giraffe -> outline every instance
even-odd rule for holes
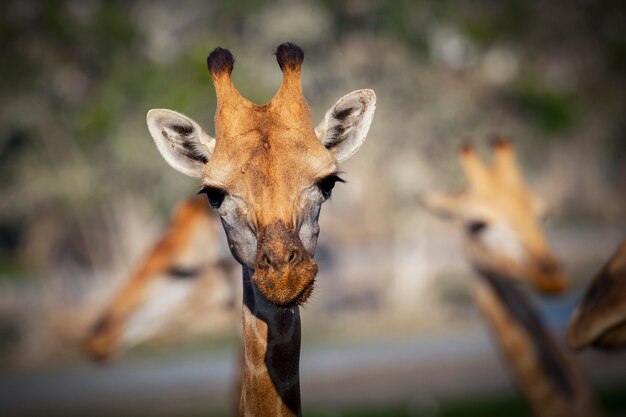
[[[237,300],[237,283],[232,278],[236,264],[220,252],[221,245],[217,221],[202,196],[183,200],[174,211],[169,228],[148,252],[137,268],[104,306],[83,340],[83,349],[95,361],[105,361],[136,344],[169,333],[181,334],[181,330],[194,331],[188,325],[195,315],[203,314],[229,320],[236,310]]]
[[[567,284],[558,262],[553,255],[536,218],[543,204],[526,185],[518,167],[514,152],[509,142],[497,137],[493,142],[493,160],[491,166],[485,165],[471,146],[463,147],[459,158],[469,186],[459,193],[451,195],[432,193],[423,196],[422,201],[426,208],[452,220],[464,229],[464,248],[471,264],[480,278],[474,284],[475,299],[484,317],[489,324],[514,374],[522,393],[536,416],[598,416],[595,401],[572,357],[561,349],[529,301],[517,287],[516,282],[526,278],[542,293],[557,293],[565,290]]]
[[[301,329],[299,308],[312,294],[318,267],[313,257],[319,232],[318,220],[322,203],[329,198],[336,183],[341,182],[339,165],[355,153],[364,141],[374,114],[376,98],[373,90],[358,90],[344,96],[328,110],[318,126],[313,128],[309,107],[303,94],[300,76],[304,54],[297,45],[285,43],[278,46],[275,55],[283,76],[282,84],[273,98],[265,105],[256,105],[242,97],[230,79],[235,57],[227,49],[217,48],[208,56],[207,63],[217,95],[217,107],[215,115],[215,138],[211,137],[193,120],[172,110],[152,109],[147,114],[148,128],[160,153],[173,168],[187,175],[201,179],[200,191],[220,216],[233,257],[242,265],[243,289],[243,306],[242,310],[244,365],[239,413],[246,416],[301,416],[299,372]]]
[[[624,240],[594,278],[584,295],[582,301],[574,313],[569,324],[567,332],[567,341],[569,346],[574,349],[582,349],[588,346],[605,349],[626,349],[626,240]]]

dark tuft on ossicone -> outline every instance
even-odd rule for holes
[[[101,317],[91,326],[90,330],[90,334],[92,335],[96,335],[100,334],[109,330],[112,324],[112,321],[110,316],[106,315]]]
[[[492,147],[497,148],[505,147],[509,145],[509,141],[503,137],[499,135],[493,135],[490,139],[491,145]]]
[[[227,49],[217,47],[208,55],[207,60],[207,64],[209,71],[213,74],[217,74],[225,72],[231,73],[233,69],[234,62],[235,60],[231,52]]]
[[[282,71],[286,70],[284,68],[294,69],[298,67],[302,64],[304,58],[304,54],[301,48],[294,44],[289,42],[287,42],[278,46],[278,47],[275,53],[277,61]]]

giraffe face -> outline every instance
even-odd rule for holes
[[[541,290],[549,293],[562,291],[564,287],[564,279],[561,273],[559,264],[552,254],[533,208],[533,196],[526,192],[519,194],[512,189],[494,191],[488,195],[468,195],[459,212],[459,219],[464,230],[464,240],[468,251],[475,264],[489,267],[513,277],[528,277]]]
[[[540,226],[541,204],[539,200],[527,187],[520,174],[510,145],[503,141],[497,141],[494,145],[494,161],[491,167],[484,166],[472,149],[465,149],[461,154],[460,159],[470,183],[468,188],[462,192],[452,196],[431,194],[424,199],[426,206],[436,212],[444,214],[458,223],[463,229],[466,248],[472,262],[479,268],[488,268],[505,276],[521,278],[528,278],[541,292],[552,293],[562,292],[565,288],[566,283],[559,264],[553,255]]]
[[[337,161],[315,136],[312,129],[267,129],[262,126],[256,126],[247,133],[227,142],[222,147],[220,142],[203,172],[202,191],[219,214],[226,232],[231,252],[241,264],[254,271],[253,280],[263,295],[277,305],[288,306],[304,302],[312,290],[317,267],[313,257],[319,232],[318,219],[322,203],[328,199],[336,182],[340,180]]]
[[[234,60],[229,51],[218,48],[207,59],[218,97],[218,106],[215,117],[216,139],[211,138],[192,120],[171,110],[151,110],[148,115],[149,129],[162,155],[173,167],[186,174],[201,178],[201,192],[207,195],[209,203],[220,215],[233,257],[245,267],[254,271],[252,281],[266,299],[278,306],[289,307],[303,304],[311,293],[318,267],[313,258],[319,231],[318,220],[322,203],[328,199],[336,182],[342,181],[338,175],[340,163],[352,155],[363,143],[371,122],[375,107],[375,94],[370,90],[359,90],[345,96],[329,109],[321,123],[313,129],[310,112],[301,90],[300,76],[303,54],[294,44],[279,45],[276,56],[283,73],[283,83],[274,98],[264,106],[255,105],[240,96],[229,79]]]
[[[122,351],[139,343],[177,333],[194,330],[194,322],[188,317],[203,315],[218,317],[229,316],[234,309],[236,283],[230,277],[235,265],[233,261],[225,262],[220,250],[219,224],[208,208],[204,198],[196,197],[184,201],[176,210],[169,228],[154,245],[132,274],[98,315],[88,330],[83,343],[84,350],[92,359],[101,361],[106,360]]]

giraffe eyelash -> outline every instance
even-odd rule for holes
[[[337,182],[345,183],[345,180],[344,180],[336,174],[332,174],[323,178],[316,183],[317,186],[320,190],[325,199],[331,198],[332,191],[334,187]]]
[[[197,193],[198,195],[203,194],[207,196],[209,203],[214,209],[218,209],[224,201],[226,195],[226,191],[220,188],[207,186],[203,186],[201,190]]]

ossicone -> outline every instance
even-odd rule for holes
[[[501,148],[505,148],[510,147],[510,140],[500,135],[495,134],[497,135],[493,135],[490,139],[490,143],[492,147],[492,148],[496,149]]]
[[[459,154],[464,155],[466,155],[474,152],[474,149],[472,144],[470,140],[469,139],[465,139],[462,143],[459,149]]]
[[[230,51],[221,47],[217,47],[208,55],[207,59],[207,63],[208,69],[213,76],[224,73],[230,75],[233,69],[235,59]]]
[[[294,44],[289,42],[287,42],[278,46],[275,54],[279,65],[282,71],[284,71],[287,69],[292,70],[296,70],[300,68],[302,64],[304,58],[304,54],[301,48]]]

